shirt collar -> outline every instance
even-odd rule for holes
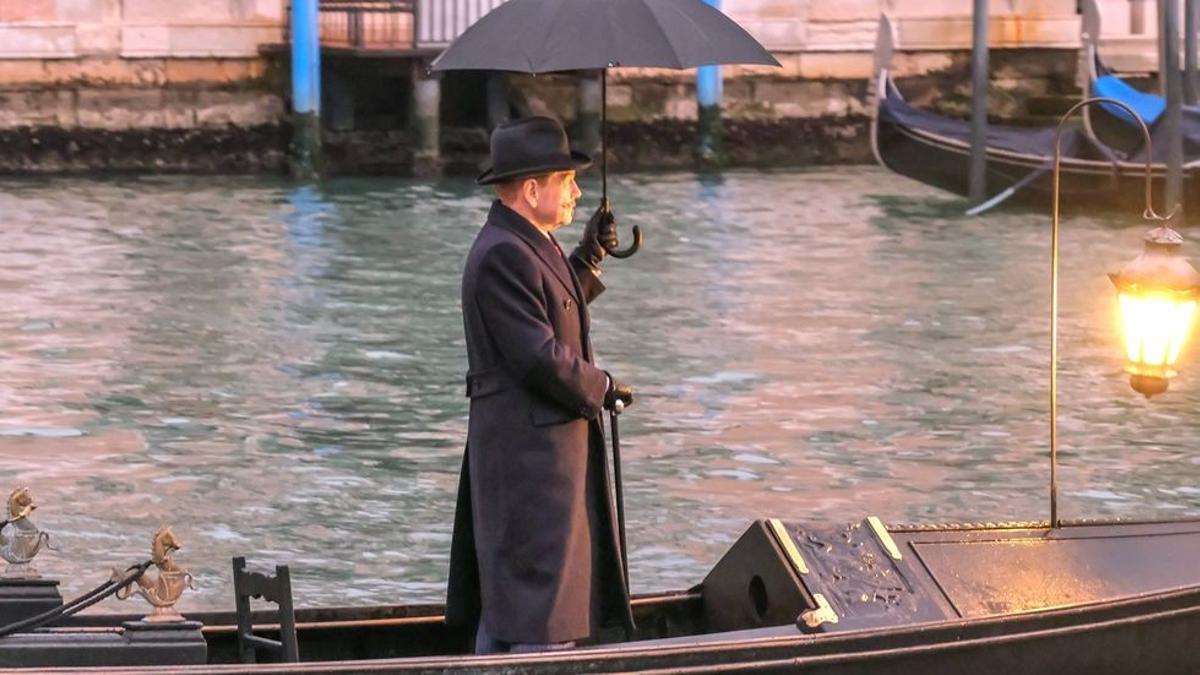
[[[546,239],[552,242],[556,242],[551,233],[551,232],[543,230],[535,225],[523,216],[503,203],[499,198],[493,201],[489,217],[500,217],[514,225],[519,224],[540,234]]]

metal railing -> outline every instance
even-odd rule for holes
[[[321,46],[362,50],[437,50],[445,48],[474,23],[487,13],[503,4],[507,0],[319,0],[319,25]],[[290,40],[290,6],[284,28],[284,43]]]
[[[320,39],[322,46],[364,49],[405,50],[414,48],[415,0],[319,0]]]

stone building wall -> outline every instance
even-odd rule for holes
[[[283,167],[288,133],[286,118],[286,55],[265,56],[261,47],[283,41],[285,0],[0,0],[0,171],[49,171],[101,169],[272,170]],[[867,161],[864,133],[869,112],[873,46],[880,12],[887,12],[894,22],[898,50],[893,65],[911,99],[953,113],[965,112],[968,93],[971,3],[961,0],[723,0],[723,9],[778,55],[782,69],[726,67],[723,110],[732,158],[740,163]],[[1032,97],[1069,93],[1080,32],[1075,0],[998,0],[989,3],[992,61],[991,111],[999,117],[1022,117]],[[609,109],[615,143],[629,145],[617,159],[632,165],[683,165],[697,119],[693,71],[618,69],[611,74]],[[374,136],[332,133],[331,153],[344,165],[394,170],[412,158],[405,129],[373,130]],[[1101,0],[1106,39],[1114,58],[1153,56],[1153,15],[1134,36],[1134,10],[1154,3]],[[570,123],[578,101],[577,79],[547,76],[513,80],[525,112],[551,112]],[[442,142],[449,154],[467,157],[486,149],[486,131],[457,129],[443,126]]]
[[[141,170],[168,167],[190,170],[229,170],[282,167],[286,139],[282,87],[269,59],[259,54],[259,45],[281,41],[284,4],[273,0],[0,0],[0,171],[66,171],[98,168]]]

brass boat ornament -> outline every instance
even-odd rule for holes
[[[34,579],[41,577],[32,564],[33,559],[44,547],[53,550],[49,543],[49,534],[40,530],[32,521],[30,516],[36,507],[27,487],[20,487],[10,493],[7,503],[7,517],[0,526],[0,555],[8,564],[0,577],[7,579]]]
[[[813,593],[813,599],[817,605],[816,609],[807,610],[801,613],[799,617],[799,622],[803,623],[808,629],[816,629],[825,624],[837,624],[839,620],[839,616],[822,593]]]
[[[155,534],[152,540],[152,553],[151,560],[158,573],[152,577],[150,570],[135,579],[136,587],[131,583],[118,590],[114,595],[120,600],[125,600],[135,594],[139,595],[152,605],[153,610],[141,621],[152,623],[184,622],[185,618],[174,607],[186,589],[196,590],[193,577],[187,570],[174,561],[173,553],[181,548],[181,544],[168,526],[162,526]],[[113,569],[113,579],[119,579],[124,575],[121,571]]]

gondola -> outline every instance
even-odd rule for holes
[[[971,145],[971,122],[950,118],[912,106],[904,98],[891,76],[889,65],[892,48],[890,22],[882,18],[876,52],[876,71],[870,142],[879,165],[920,182],[964,196],[968,194]],[[1140,204],[1139,196],[1144,193],[1144,153],[1137,139],[1126,148],[1113,147],[1099,137],[1085,117],[1085,124],[1067,127],[1062,135],[1061,186],[1065,208],[1094,207],[1131,211],[1121,205]],[[986,165],[987,185],[991,194],[985,208],[1008,200],[1043,207],[1049,203],[1052,186],[1052,168],[1055,152],[1055,131],[1053,127],[1029,127],[989,124],[987,130]],[[1165,143],[1155,145],[1151,173],[1157,189],[1166,180]],[[1191,202],[1198,201],[1196,185],[1199,166],[1184,164],[1185,197]],[[1200,110],[1196,118],[1196,130],[1200,135]]]
[[[1081,6],[1083,16],[1081,26],[1082,41],[1080,62],[1086,70],[1084,95],[1116,99],[1133,108],[1150,128],[1154,161],[1161,164],[1167,161],[1167,130],[1163,118],[1167,107],[1166,100],[1161,96],[1140,91],[1126,82],[1107,66],[1100,53],[1098,39],[1101,32],[1101,14],[1094,0],[1084,0]],[[1135,120],[1111,104],[1103,104],[1095,108],[1087,107],[1081,112],[1086,133],[1131,159],[1143,161],[1145,157],[1141,132]],[[1185,173],[1200,170],[1200,105],[1181,105],[1181,124],[1183,166]]]
[[[104,638],[114,642],[137,615],[76,614],[51,631],[0,637],[0,666],[36,666],[39,672],[89,672],[89,668],[58,670],[50,668],[86,664],[110,673],[360,672],[391,673],[524,672],[532,673],[651,672],[696,673],[730,672],[909,673],[1177,673],[1200,671],[1200,653],[1188,646],[1200,627],[1200,520],[1152,522],[996,523],[884,526],[876,517],[843,526],[815,526],[772,519],[755,521],[697,586],[688,590],[635,598],[636,635],[603,634],[599,643],[567,651],[475,657],[467,654],[468,637],[444,624],[439,605],[301,609],[294,613],[300,662],[239,664],[238,615],[234,612],[191,612],[186,619],[201,623],[202,648],[165,650],[150,656],[97,647]],[[242,617],[257,624],[256,636],[277,637],[279,616],[267,609]]]
[[[112,594],[129,599],[135,589],[153,606],[148,614],[74,614],[58,620],[52,581],[13,573],[0,581],[0,667],[22,667],[44,672],[162,673],[577,673],[632,672],[681,673],[808,672],[834,675],[960,673],[983,675],[1087,673],[1186,673],[1200,671],[1200,653],[1189,645],[1200,625],[1200,521],[1039,521],[1000,523],[885,524],[876,516],[836,526],[773,518],[754,521],[693,588],[634,598],[635,633],[604,631],[578,648],[537,653],[471,656],[472,634],[445,622],[442,606],[432,604],[292,609],[289,569],[276,566],[274,574],[248,570],[244,558],[233,559],[232,612],[193,612],[178,603],[191,578],[174,554],[184,549],[167,527],[154,534],[150,559],[115,572],[112,580],[68,604],[73,610]],[[875,129],[880,150],[902,136],[938,143],[951,153],[957,132],[903,103],[884,70],[880,75],[881,105],[894,129]],[[9,538],[0,526],[0,554],[18,570],[30,563],[46,538],[28,520],[34,506],[21,488],[9,498]],[[1007,136],[1000,129],[995,156],[1011,162],[1035,136]],[[1071,135],[1075,157],[1089,147],[1085,133],[1078,129]],[[263,597],[278,608],[251,612],[250,597]]]

